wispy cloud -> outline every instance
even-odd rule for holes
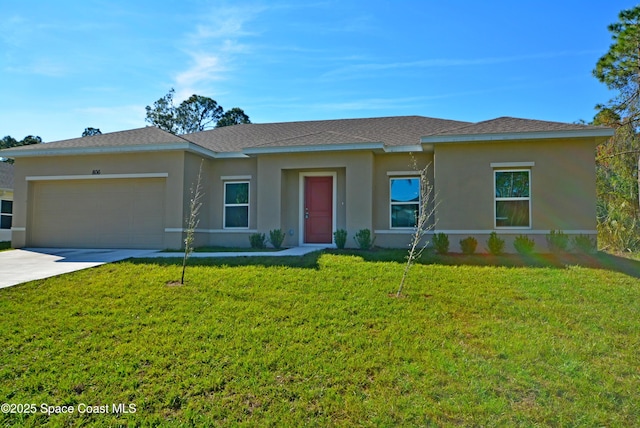
[[[195,26],[195,31],[185,35],[183,42],[184,46],[183,50],[189,58],[188,67],[175,75],[174,80],[177,101],[188,98],[191,94],[201,92],[211,92],[211,86],[213,82],[227,79],[234,68],[237,56],[251,52],[252,48],[249,44],[241,42],[246,38],[257,35],[257,33],[246,29],[247,24],[265,9],[248,5],[244,7],[218,7]]]
[[[534,54],[497,57],[469,58],[439,58],[401,62],[373,62],[347,65],[330,71],[324,74],[322,78],[340,78],[347,79],[360,77],[364,73],[377,72],[391,70],[437,68],[474,66],[491,65],[535,60],[550,59],[561,57],[591,55],[595,51],[579,51],[575,52],[553,52]]]

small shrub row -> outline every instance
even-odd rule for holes
[[[571,238],[560,230],[551,230],[549,235],[546,236],[547,244],[551,252],[556,254],[566,252],[571,248],[575,252],[588,254],[596,251],[596,243],[594,239],[586,235],[578,235]],[[535,241],[526,235],[520,235],[515,238],[513,246],[520,255],[531,255],[534,251]],[[504,254],[505,242],[495,231],[491,233],[487,242],[488,252],[493,255],[499,255]],[[446,254],[449,250],[449,239],[447,234],[443,233],[437,233],[433,235],[432,244],[435,250],[439,254]],[[459,241],[460,247],[463,254],[474,254],[478,243],[476,239],[472,237],[468,237]]]
[[[285,232],[280,229],[277,229],[269,231],[269,241],[274,248],[279,249],[281,248],[283,243],[286,236]],[[265,234],[257,233],[252,233],[249,237],[251,248],[258,249],[262,249],[266,248],[267,240]]]

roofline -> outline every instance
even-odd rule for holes
[[[244,149],[242,153],[249,155],[269,154],[290,153],[320,152],[323,151],[343,151],[366,150],[385,150],[385,145],[381,142],[369,142],[365,143],[330,144],[307,146],[287,146],[265,147],[257,147]]]
[[[1,157],[14,158],[44,156],[79,155],[96,154],[111,154],[124,153],[147,152],[170,151],[176,151],[183,150],[199,154],[204,156],[213,158],[220,157],[227,157],[205,148],[194,143],[185,141],[186,142],[175,142],[177,143],[124,146],[72,147],[67,148],[59,147],[47,148],[45,144],[38,145],[38,149],[28,150],[15,150],[7,149],[0,151]]]
[[[520,132],[500,133],[474,134],[442,135],[437,135],[421,137],[421,143],[445,143],[468,142],[493,141],[521,140],[538,139],[582,138],[612,137],[616,131],[610,128],[598,128],[596,129],[553,131]]]

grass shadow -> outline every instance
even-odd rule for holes
[[[323,251],[315,251],[302,256],[248,256],[226,257],[190,257],[187,262],[187,268],[190,266],[221,266],[232,267],[251,266],[274,267],[286,267],[310,269],[319,269],[319,265],[318,261]],[[182,266],[183,258],[133,258],[126,261],[135,264],[152,264],[162,266]]]
[[[569,266],[576,266],[613,271],[625,274],[640,279],[640,261],[603,252],[592,254],[566,253],[562,254],[533,254],[528,256],[517,254],[506,254],[498,256],[487,254],[466,255],[455,253],[450,253],[443,255],[437,254],[431,250],[426,250],[416,263],[421,264],[484,266],[509,267],[555,268],[563,269]],[[348,249],[344,250],[327,250],[326,252],[334,254],[353,255],[360,257],[365,261],[378,262],[390,262],[405,263],[407,251],[398,249],[389,249],[357,250]]]

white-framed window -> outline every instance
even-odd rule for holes
[[[225,229],[249,229],[249,181],[228,181],[224,183],[224,202],[223,225]]]
[[[531,228],[531,169],[499,169],[494,171],[494,196],[495,228]]]
[[[0,229],[11,229],[12,225],[12,219],[13,201],[9,200],[0,200]]]
[[[390,228],[416,228],[420,207],[420,178],[415,176],[409,176],[407,177],[396,177],[390,178]]]

